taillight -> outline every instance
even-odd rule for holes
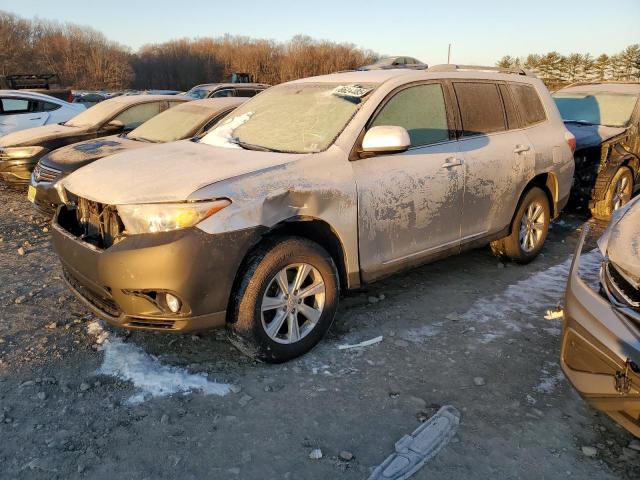
[[[575,152],[577,146],[576,137],[570,132],[566,131],[564,137],[572,152]]]
[[[73,103],[74,97],[71,91],[70,91],[68,95],[67,102],[72,103]]]

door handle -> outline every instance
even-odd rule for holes
[[[39,120],[42,118],[40,117],[35,117],[37,118],[33,118],[29,119],[32,121]]]
[[[530,150],[530,146],[525,146],[520,144],[515,146],[514,153],[516,153],[517,154],[526,152]]]
[[[461,166],[462,164],[463,163],[461,159],[454,157],[450,157],[445,160],[445,161],[441,166],[441,168],[449,168],[457,166]]]

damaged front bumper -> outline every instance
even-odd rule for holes
[[[579,276],[580,257],[587,229],[586,227],[578,244],[569,276],[565,300],[564,321],[561,348],[561,366],[566,376],[575,388],[592,407],[606,413],[631,433],[640,437],[640,325],[604,297],[590,288]]]
[[[226,320],[226,310],[237,271],[246,253],[261,235],[257,230],[247,230],[215,235],[210,235],[194,227],[181,230],[128,236],[105,250],[79,239],[73,232],[74,209],[63,205],[57,211],[53,221],[52,244],[62,263],[65,281],[78,298],[98,316],[112,325],[130,329],[155,330],[179,332],[194,331],[223,326]],[[180,309],[174,314],[165,300],[168,293],[180,300]]]
[[[38,161],[38,158],[14,159],[4,158],[0,153],[0,179],[8,183],[17,184],[28,184],[33,170]]]

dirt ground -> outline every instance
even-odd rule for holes
[[[0,186],[0,387],[0,479],[46,478],[315,479],[363,479],[393,451],[393,444],[444,405],[453,405],[463,414],[455,439],[412,479],[587,479],[640,478],[640,452],[627,448],[633,438],[606,417],[590,409],[565,381],[558,366],[560,320],[544,320],[545,311],[561,302],[570,257],[584,220],[567,214],[553,227],[543,255],[529,266],[502,265],[484,248],[398,275],[344,298],[329,336],[312,352],[293,362],[276,366],[254,363],[235,350],[220,331],[193,336],[101,330],[101,326],[67,290],[60,279],[61,270],[49,244],[48,222],[31,209],[24,192]],[[592,278],[598,267],[597,252],[586,253],[584,274]],[[383,335],[382,342],[360,349],[338,349],[339,345],[355,343]],[[316,447],[324,454],[319,460],[308,457]],[[595,447],[596,456],[586,456],[582,447]],[[348,461],[339,456],[344,450],[354,456]],[[585,250],[594,249],[594,233]]]

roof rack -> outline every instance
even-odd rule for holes
[[[535,77],[535,74],[530,71],[520,68],[509,68],[486,66],[467,65],[447,64],[439,64],[428,68],[427,71],[434,72],[444,72],[467,71],[485,71],[501,73],[512,74]]]

